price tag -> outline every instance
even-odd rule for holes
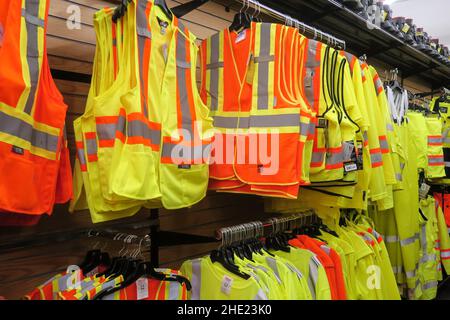
[[[230,277],[226,275],[225,274],[222,281],[221,290],[222,292],[227,295],[230,295],[231,290],[233,282],[233,279]]]
[[[143,300],[149,297],[148,289],[148,280],[145,278],[140,278],[136,281],[137,293],[137,300]]]
[[[420,199],[426,199],[428,195],[430,188],[430,186],[425,183],[422,183],[419,190],[419,195]]]
[[[239,33],[238,34],[235,41],[236,44],[246,39],[246,32],[247,30],[245,29]]]
[[[344,165],[344,170],[346,173],[356,171],[358,170],[358,167],[356,163],[348,163]]]

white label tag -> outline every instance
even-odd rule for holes
[[[137,293],[137,300],[142,300],[148,298],[149,294],[148,293],[148,280],[145,278],[140,278],[136,281]]]
[[[422,183],[420,188],[419,191],[419,195],[420,199],[426,199],[428,195],[430,188],[430,186],[425,183]]]
[[[222,281],[221,290],[222,292],[227,295],[230,295],[231,287],[232,287],[233,279],[230,277],[226,275],[225,274]]]
[[[343,150],[344,162],[347,162],[352,161],[352,156],[354,149],[354,144],[346,142],[344,142],[343,145]]]
[[[168,49],[167,45],[164,44],[162,47],[162,53],[165,61],[167,62],[168,54]]]
[[[344,167],[345,172],[350,172],[357,171],[358,169],[357,164],[353,163],[348,163],[350,164],[346,164]]]
[[[306,72],[306,74],[304,82],[305,88],[309,88],[312,87],[313,83],[314,71],[312,69],[308,69]]]
[[[246,39],[246,30],[244,30],[239,33],[238,34],[236,38],[235,43],[238,43]]]

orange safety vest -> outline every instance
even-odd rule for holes
[[[0,60],[3,64],[0,73],[0,210],[34,215],[51,214],[55,201],[62,202],[71,197],[71,177],[67,146],[64,137],[64,125],[67,108],[52,79],[48,63],[45,37],[47,26],[47,19],[49,7],[49,0],[26,0],[22,1],[4,0],[0,2],[0,27],[5,30],[0,43]],[[57,184],[59,189],[56,195]]]
[[[205,40],[201,45],[202,61],[202,82],[201,95],[205,103],[210,107],[215,127],[218,131],[213,148],[213,162],[210,167],[210,188],[230,192],[260,194],[294,198],[297,194],[301,175],[299,165],[301,157],[309,126],[309,119],[306,124],[301,121],[301,106],[285,99],[281,81],[285,70],[281,67],[283,55],[287,49],[277,41],[281,35],[284,26],[275,24],[253,22],[250,28],[239,33],[231,32],[227,29]],[[273,169],[263,158],[264,155],[273,155],[278,153],[278,162]],[[261,156],[263,148],[267,148],[267,152]],[[301,139],[302,133],[305,139]]]

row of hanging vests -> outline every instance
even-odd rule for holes
[[[445,89],[443,93],[439,96],[434,97],[430,106],[430,109],[436,112],[441,116],[440,118],[442,125],[442,133],[441,131],[443,141],[444,153],[445,174],[445,178],[441,179],[438,183],[445,184],[450,184],[450,123],[449,119],[450,111],[450,93]]]
[[[0,213],[0,225],[28,225],[37,223],[42,215],[52,213],[54,204],[68,202],[72,195],[72,180],[65,128],[65,120],[67,107],[51,76],[47,55],[46,36],[49,6],[49,0],[3,0],[0,4],[0,57],[2,64],[0,71]]]
[[[302,189],[297,200],[289,201],[277,199],[266,200],[266,211],[288,213],[313,208],[325,220],[334,221],[340,218],[341,210],[350,208],[366,211],[373,217],[377,229],[385,239],[398,284],[404,296],[414,299],[429,297],[427,289],[436,289],[438,279],[442,278],[442,270],[434,273],[432,280],[423,274],[424,266],[432,260],[439,268],[442,263],[448,269],[448,235],[442,210],[438,208],[438,202],[426,192],[426,180],[436,181],[444,176],[443,144],[439,116],[430,112],[419,112],[409,107],[407,91],[390,83],[383,84],[374,68],[354,58],[352,65],[353,84],[360,107],[365,111],[366,126],[360,128],[369,128],[366,132],[370,157],[363,157],[363,169],[353,194],[346,197],[341,190],[341,196],[309,189]],[[428,238],[437,238],[441,245],[430,253],[423,250]],[[427,219],[421,212],[426,212]],[[437,237],[434,230],[439,230]]]
[[[100,222],[134,215],[143,207],[147,208],[164,207],[170,209],[189,207],[202,200],[206,193],[208,180],[208,163],[212,139],[212,122],[208,115],[208,110],[201,100],[196,87],[196,61],[198,49],[195,43],[196,37],[174,16],[169,17],[159,6],[150,1],[138,0],[129,3],[125,15],[113,22],[114,9],[106,8],[96,13],[94,21],[97,43],[92,81],[85,112],[82,116],[74,121],[77,154],[74,177],[74,199],[71,204],[71,210],[89,208],[93,222]]]
[[[357,170],[358,140],[362,149],[364,137],[359,125],[362,116],[359,110],[353,88],[346,85],[351,80],[350,65],[344,53],[317,41],[308,39],[301,35],[298,29],[278,24],[251,22],[248,27],[238,31],[226,29],[203,41],[201,45],[202,76],[201,95],[203,100],[210,109],[216,133],[210,169],[210,189],[222,192],[245,193],[294,199],[298,197],[300,186],[322,187],[326,191],[329,187],[355,185],[357,181]]]

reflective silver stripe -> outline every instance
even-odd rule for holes
[[[421,228],[420,238],[421,242],[421,247],[424,254],[426,254],[427,248],[426,230],[426,226],[424,224]]]
[[[331,251],[331,250],[328,246],[322,245],[319,247],[328,255],[330,255]]]
[[[98,150],[97,149],[97,143],[96,139],[86,139],[86,153],[89,155],[96,155]]]
[[[115,134],[117,126],[118,125],[113,123],[111,124],[96,124],[96,129],[99,140],[114,140],[115,138]]]
[[[195,117],[195,115],[191,114],[191,107],[190,109],[188,94],[189,90],[187,81],[190,77],[191,68],[187,69],[177,66],[177,79],[179,99],[181,110],[182,129],[186,130],[190,135],[182,137],[186,140],[184,141],[189,141],[194,138],[193,125],[193,120]],[[187,39],[179,32],[176,32],[177,42],[176,54],[177,61],[183,61],[189,64],[187,51],[190,48],[186,48],[186,43]],[[182,31],[186,34],[188,33],[183,27]]]
[[[273,55],[267,55],[266,56],[262,56],[254,57],[253,60],[256,64],[257,63],[268,62],[275,61],[275,56]]]
[[[369,138],[368,136],[368,132],[366,131],[364,131],[363,136],[364,141],[365,143],[368,142]]]
[[[196,159],[203,159],[203,155],[209,155],[213,144],[198,145],[194,146],[182,146],[175,143],[163,143],[162,157],[169,158],[180,159],[180,158],[186,161],[190,161]],[[173,155],[175,147],[178,152]]]
[[[442,137],[445,143],[445,139],[446,140],[450,141],[450,138],[447,137],[449,132],[450,132],[450,128],[446,128],[444,131],[443,130]]]
[[[450,258],[450,251],[441,251],[441,258]]]
[[[237,128],[264,128],[287,127],[299,127],[299,114],[276,114],[278,115],[256,116],[256,115],[248,117],[230,117],[214,116],[214,126],[218,128],[236,129]]]
[[[309,126],[309,135],[314,135],[315,133],[316,126],[314,122],[311,122]]]
[[[271,33],[271,23],[262,23],[260,26],[261,29],[260,34],[260,48],[259,57],[255,57],[254,61],[258,63],[258,89],[257,106],[258,110],[267,110],[269,107],[269,66],[270,60],[266,58],[270,55]]]
[[[276,260],[272,258],[268,257],[266,259],[267,265],[271,268],[277,279],[278,283],[282,283],[282,281],[279,272]]]
[[[87,162],[86,161],[85,152],[84,154],[84,149],[77,148],[77,152],[78,158],[80,162],[81,165],[86,165]]]
[[[438,282],[436,281],[432,281],[425,283],[422,287],[423,290],[429,290],[427,289],[437,288],[438,284]]]
[[[318,278],[318,267],[316,263],[315,261],[314,263],[314,257],[312,257],[309,262],[309,275],[308,284],[313,300],[317,299],[316,298],[316,286]]]
[[[192,273],[191,284],[192,288],[191,295],[191,300],[200,300],[201,284],[201,259],[196,259],[192,261]]]
[[[220,33],[217,33],[211,37],[210,42],[211,49],[210,58],[210,64],[207,65],[207,69],[211,69],[210,72],[210,81],[209,94],[211,98],[211,105],[210,107],[211,111],[216,111],[218,108],[219,83],[219,72],[218,68],[224,67],[224,63],[221,61],[219,61],[220,39]]]
[[[58,144],[59,137],[33,128],[33,126],[22,120],[11,116],[7,114],[0,111],[0,131],[7,134],[24,140],[28,142],[33,146],[52,152],[56,152]]]
[[[327,152],[327,157],[326,164],[329,165],[333,165],[341,163],[343,163],[344,159],[344,155],[342,150],[338,152],[328,153]]]
[[[440,163],[444,162],[444,158],[442,157],[430,158],[429,156],[428,161],[430,163]]]
[[[389,150],[389,146],[387,140],[385,139],[381,139],[379,140],[380,146],[380,148],[383,150]]]
[[[416,277],[416,270],[413,271],[405,272],[406,276],[408,279]]]
[[[387,243],[392,243],[399,242],[400,240],[398,236],[383,236],[384,241]]]
[[[259,289],[259,290],[256,295],[253,299],[254,300],[268,300],[268,298],[262,289]]]
[[[151,32],[149,29],[149,24],[148,17],[146,13],[148,2],[147,0],[137,0],[136,19],[136,30],[138,37],[139,70],[140,78],[141,92],[143,105],[142,106],[144,115],[148,118],[148,105],[147,100],[145,96],[145,86],[144,71],[143,73],[145,63],[149,63],[146,61],[144,61],[144,52],[146,41],[149,41],[149,38],[151,38]]]
[[[310,127],[310,123],[306,124],[302,122],[300,124],[300,134],[303,136],[307,136],[309,133]]]
[[[180,285],[179,283],[174,281],[170,281],[169,284],[169,295],[168,300],[180,300]]]
[[[421,260],[419,261],[422,263],[430,262],[431,261],[435,261],[437,257],[435,256],[437,255],[434,254],[430,255],[426,255],[422,256]]]
[[[403,177],[402,174],[398,173],[396,173],[396,180],[399,181],[403,181]]]
[[[38,38],[38,28],[43,28],[44,26],[41,19],[39,19],[39,0],[25,0],[25,9],[22,9],[22,14],[26,22],[27,38],[27,60],[29,68],[30,84],[30,90],[24,110],[24,113],[31,114],[35,100],[39,78],[40,77],[39,58],[40,56]]]
[[[392,266],[393,272],[394,274],[398,274],[402,273],[403,268],[400,266]]]
[[[45,26],[45,22],[44,20],[39,18],[36,16],[31,15],[27,13],[26,9],[22,9],[22,17],[24,17],[27,23],[33,24],[33,25],[44,28]],[[27,9],[29,6],[30,5],[27,5]]]
[[[215,69],[222,68],[224,67],[224,63],[222,62],[216,62],[214,63],[210,63],[206,65],[206,69],[210,70],[211,69]]]
[[[450,228],[448,228],[448,232],[450,235]]]
[[[319,76],[315,74],[315,69],[321,65],[321,61],[316,61],[316,56],[318,48],[318,42],[313,40],[308,40],[308,48],[307,55],[306,70],[307,74],[303,81],[303,85],[305,93],[306,98],[310,106],[313,106],[315,102],[315,93],[314,76]],[[308,80],[311,83],[307,83]]]
[[[442,137],[428,137],[428,143],[431,144],[441,144],[442,142]]]
[[[447,138],[447,137],[443,139],[443,143],[448,144],[450,144],[450,138]]]
[[[409,245],[413,243],[417,240],[419,239],[419,235],[417,232],[415,235],[409,238],[408,238],[401,240],[400,241],[401,246],[405,246]]]
[[[371,154],[371,160],[372,164],[377,163],[383,162],[382,161],[382,154],[380,153],[374,153],[376,154]]]
[[[189,69],[191,68],[191,64],[189,62],[177,60],[177,67],[183,68],[185,69]]]
[[[303,274],[295,267],[292,265],[288,263],[285,263],[286,266],[293,272],[297,275],[298,279],[302,279],[303,278]]]
[[[147,39],[151,39],[152,38],[151,31],[146,28],[142,27],[136,27],[137,33],[139,36],[149,38]]]
[[[323,152],[313,152],[311,160],[311,163],[322,163],[324,160],[325,153]]]
[[[394,131],[394,128],[392,124],[391,123],[387,123],[386,127],[387,131],[392,132]]]
[[[402,171],[405,167],[407,165],[404,163],[400,163],[400,167]]]
[[[146,139],[150,140],[154,144],[155,144],[159,145],[161,141],[161,132],[158,130],[154,130],[150,128],[143,122],[139,120],[128,121],[127,132],[127,136],[130,137],[143,137]]]
[[[445,161],[444,163],[445,167],[450,167],[450,162]]]

